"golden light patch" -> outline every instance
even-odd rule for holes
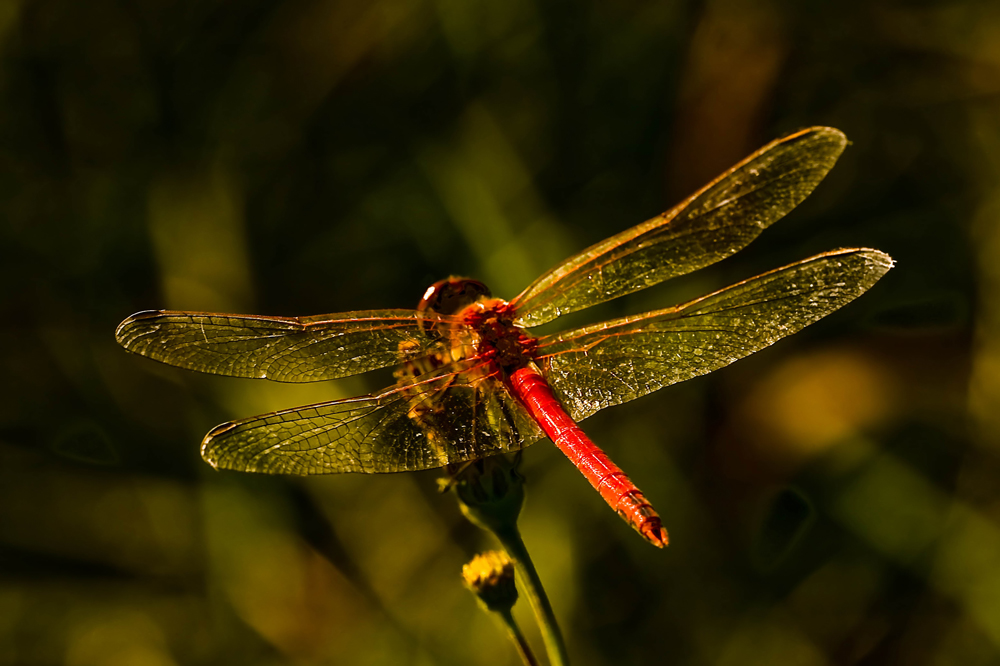
[[[820,452],[836,443],[885,419],[893,409],[896,391],[888,371],[873,357],[851,350],[832,350],[821,353],[793,359],[778,367],[761,381],[741,410],[740,418],[751,431],[750,438],[761,443],[761,447],[787,457],[799,458]]]

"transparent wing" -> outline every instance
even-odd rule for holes
[[[805,199],[833,166],[846,145],[846,138],[838,129],[815,127],[789,135],[766,145],[670,211],[598,243],[545,273],[511,302],[519,316],[516,325],[530,327],[545,323],[561,315],[630,293],[714,263],[742,249],[762,231]]]
[[[542,371],[558,397],[576,421],[585,418],[604,408],[632,400],[666,386],[714,371],[788,336],[840,308],[866,291],[894,264],[888,255],[872,249],[849,249],[825,253],[749,279],[683,305],[540,338],[537,354]]]
[[[148,311],[135,314],[121,323],[116,332],[116,340],[129,351],[175,366],[208,373],[249,378],[263,378],[286,382],[305,382],[340,378],[395,364],[425,354],[438,344],[439,337],[428,333],[436,324],[456,325],[454,318],[408,310],[376,310],[293,318],[172,311]]]
[[[484,364],[468,360],[412,384],[398,385],[378,395],[359,397],[286,410],[220,425],[207,434],[202,445],[203,458],[215,467],[251,472],[303,475],[351,472],[376,473],[421,470],[517,450],[544,436],[522,406],[506,390],[496,376],[483,373]]]

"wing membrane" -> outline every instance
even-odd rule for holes
[[[175,366],[208,373],[248,378],[264,378],[286,382],[306,382],[339,378],[391,365],[426,353],[438,343],[437,337],[426,332],[434,324],[455,323],[445,316],[406,310],[377,310],[292,318],[171,311],[151,311],[136,313],[121,323],[116,332],[116,340],[129,351]]]
[[[543,436],[537,425],[495,376],[483,376],[472,361],[464,361],[459,372],[442,372],[411,384],[397,385],[379,395],[365,396],[291,409],[220,425],[207,434],[202,445],[203,458],[215,467],[251,472],[303,475],[354,472],[376,473],[421,470],[518,450]]]
[[[519,314],[516,324],[529,327],[545,323],[561,315],[630,293],[714,263],[742,249],[763,230],[786,214],[808,196],[834,164],[846,145],[846,138],[838,129],[815,127],[779,139],[765,146],[670,211],[600,242],[545,273],[511,302]]]
[[[682,305],[541,338],[538,347],[542,370],[557,395],[574,419],[581,420],[604,408],[640,397],[666,386],[714,371],[786,337],[840,308],[867,290],[893,265],[890,256],[872,249],[850,249],[825,253],[755,277]]]

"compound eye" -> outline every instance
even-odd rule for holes
[[[466,307],[483,298],[488,298],[490,294],[489,289],[481,282],[472,279],[451,277],[437,282],[428,288],[417,307],[418,312],[430,311],[440,314],[449,315],[456,314]]]

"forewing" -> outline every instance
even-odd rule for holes
[[[412,384],[398,385],[379,395],[360,397],[291,409],[220,425],[204,438],[201,454],[212,466],[248,472],[303,475],[354,472],[377,473],[422,470],[518,450],[543,436],[537,425],[494,375],[485,375],[471,360],[456,365],[462,372],[442,372]]]
[[[249,378],[263,378],[286,382],[305,382],[340,378],[387,366],[425,354],[438,344],[439,337],[428,332],[437,324],[456,325],[451,319],[439,315],[408,310],[380,310],[291,318],[174,311],[148,311],[135,314],[121,323],[116,332],[116,340],[129,351],[175,366],[208,373]]]
[[[528,327],[543,324],[561,315],[630,293],[714,263],[742,249],[764,229],[794,208],[809,194],[832,167],[846,145],[846,138],[838,129],[815,127],[789,135],[766,145],[673,209],[597,244],[564,262],[543,275],[511,302],[519,316],[515,324]]]
[[[835,311],[866,291],[894,264],[888,255],[872,249],[850,249],[825,253],[755,277],[683,305],[541,338],[537,354],[544,374],[559,399],[575,419],[581,420],[604,408],[632,400],[669,385],[716,370],[768,346]]]

